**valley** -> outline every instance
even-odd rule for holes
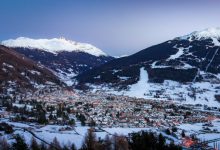
[[[99,49],[89,44],[75,42],[61,38],[45,39],[32,39],[23,37],[2,41],[0,48],[2,64],[0,74],[1,79],[0,108],[0,136],[10,144],[14,142],[16,135],[23,136],[27,144],[31,145],[33,136],[38,143],[43,142],[49,146],[57,139],[63,147],[73,145],[78,149],[82,148],[85,139],[91,131],[96,134],[99,144],[104,141],[107,135],[112,138],[119,136],[128,143],[134,135],[142,132],[151,133],[155,136],[163,136],[168,147],[173,144],[183,149],[198,148],[216,148],[220,137],[220,101],[219,38],[212,34],[218,32],[219,28],[210,28],[203,31],[198,31],[142,50],[132,55],[116,58],[108,55]]]

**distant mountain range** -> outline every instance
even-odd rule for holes
[[[83,72],[91,69],[107,62],[115,58],[109,56],[105,53],[99,49],[89,44],[84,43],[80,43],[64,39],[65,38],[43,39],[33,39],[22,37],[19,38],[2,41],[2,44],[13,49],[29,58],[42,64],[49,68],[67,84],[70,85],[74,84],[72,78],[79,74]]]

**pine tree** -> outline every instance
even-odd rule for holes
[[[36,138],[32,137],[30,148],[33,150],[40,150],[40,146],[39,145],[35,139]]]
[[[61,149],[64,150],[69,150],[69,149],[66,145]]]
[[[158,137],[158,147],[157,145],[158,149],[163,150],[164,149],[166,140],[165,139],[162,135],[161,132]]]
[[[61,150],[62,149],[59,142],[56,137],[55,137],[52,142],[49,148],[51,150]]]
[[[183,129],[181,134],[183,138],[184,136],[185,138],[185,131]]]
[[[12,149],[15,150],[28,150],[28,147],[24,140],[20,135],[16,135],[15,138],[16,142],[12,144]]]
[[[46,147],[45,143],[42,142],[40,146],[40,150],[47,150],[47,145]]]
[[[77,150],[76,146],[74,145],[76,144],[72,144],[71,146],[71,150]]]
[[[44,111],[40,111],[38,118],[38,123],[43,124],[47,123],[46,115]]]
[[[105,141],[104,139],[105,143],[104,142],[105,145],[105,150],[111,150],[112,148],[112,142],[108,134],[105,136]]]

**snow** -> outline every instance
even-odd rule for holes
[[[32,70],[28,71],[32,73],[30,74],[38,75],[42,74],[38,71]]]
[[[62,128],[67,126],[53,125],[47,125],[42,127],[34,124],[29,124],[12,122],[4,120],[5,121],[9,124],[14,126],[14,129],[16,129],[14,134],[19,134],[24,137],[26,142],[30,144],[32,137],[32,135],[28,132],[24,132],[23,128],[27,128],[33,132],[36,136],[50,143],[56,137],[58,141],[59,141],[61,145],[76,144],[74,145],[78,148],[77,149],[81,148],[85,136],[89,128],[88,126],[78,126],[73,128],[75,129],[64,131],[60,131],[58,130]],[[108,133],[110,136],[116,133],[119,135],[123,135],[127,136],[129,133],[138,132],[144,130],[149,130],[152,128],[103,128],[103,131],[97,132],[95,132],[97,138],[105,138],[105,137]],[[7,138],[7,134],[3,136]],[[9,142],[10,142],[11,138],[8,138]],[[3,120],[0,121],[1,123]]]
[[[69,68],[68,70],[70,73],[62,71],[61,69],[56,69],[56,72],[54,72],[61,80],[62,81],[68,85],[66,86],[72,86],[74,84],[74,80],[72,78],[76,76],[78,74],[74,72],[72,68]]]
[[[211,131],[211,133],[209,133],[210,131],[204,131],[204,125],[203,123],[187,124],[183,124],[179,126],[178,127],[178,128],[186,131],[186,133],[190,134],[194,134],[200,139],[203,141],[211,140],[215,139],[220,138],[220,121],[217,119],[213,121],[210,123],[214,126],[211,127],[211,126],[208,127]],[[213,130],[216,130],[214,133]]]
[[[139,81],[135,84],[131,85],[129,91],[127,91],[123,94],[131,96],[132,97],[140,97],[144,96],[144,92],[145,94],[148,88],[148,80],[149,80],[147,71],[142,67],[140,70],[140,77]]]
[[[189,69],[194,68],[194,67],[188,64],[184,63],[184,66],[180,68],[183,69]]]
[[[183,47],[179,47],[181,48],[178,48],[178,52],[175,54],[170,56],[167,60],[171,60],[179,58],[180,56],[184,54],[184,50],[183,52],[184,48]],[[176,47],[175,46],[175,48],[176,48]]]
[[[119,76],[120,80],[128,80],[130,77],[123,76]]]
[[[215,38],[212,38],[214,46],[215,45],[216,46],[220,46],[220,42]]]
[[[6,63],[3,63],[2,65],[7,67],[10,68],[15,68],[13,66]]]
[[[171,66],[161,65],[157,65],[155,64],[159,61],[156,61],[152,63],[151,66],[152,69],[157,68],[167,68]]]
[[[22,47],[27,48],[38,49],[42,50],[56,54],[62,51],[66,51],[71,52],[75,51],[78,52],[84,52],[98,57],[99,56],[108,56],[103,51],[97,48],[90,44],[84,43],[80,43],[73,41],[67,40],[63,38],[44,39],[33,39],[25,37],[20,37],[16,39],[12,39],[6,40],[1,42],[1,44],[9,47]]]
[[[180,37],[178,38],[182,40],[190,39],[191,42],[192,38],[193,37],[194,37],[198,40],[205,39],[211,39],[209,38],[214,39],[220,39],[220,27],[216,27],[218,28],[208,28],[204,30],[200,31],[196,31],[190,34]]]
[[[124,95],[132,97],[142,98],[156,100],[165,100],[163,101],[171,100],[181,104],[190,104],[194,105],[198,104],[205,105],[212,107],[220,107],[220,103],[215,99],[215,95],[219,95],[220,91],[218,90],[219,86],[219,84],[210,82],[209,81],[205,82],[185,83],[185,84],[174,81],[168,80],[166,80],[162,83],[152,83],[148,82],[148,75],[147,71],[142,68],[140,70],[140,77],[139,81],[135,84],[129,86],[129,90],[122,90],[118,91],[117,89],[111,88],[109,86],[103,85],[99,87],[97,86],[93,86],[94,90],[93,89],[94,92],[99,89],[103,90],[107,93],[111,93],[117,95]]]
[[[119,58],[128,57],[130,55],[123,55],[119,56],[114,56],[114,58]]]

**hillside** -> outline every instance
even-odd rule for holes
[[[214,106],[219,104],[220,86],[219,88],[220,78],[220,50],[219,52],[220,44],[220,28],[210,28],[205,30],[196,32],[170,40],[160,44],[147,48],[129,56],[113,60],[101,66],[83,73],[76,77],[78,81],[78,87],[83,89],[89,87],[101,90],[105,89],[116,94],[122,94],[130,96],[154,99],[175,100],[185,103],[196,104],[200,103]]]
[[[88,70],[101,65],[115,58],[108,55],[101,50],[90,44],[77,42],[64,39],[65,38],[42,39],[33,39],[21,37],[19,38],[2,41],[2,44],[6,46],[11,47],[20,53],[25,55],[27,57],[32,59],[37,62],[38,62],[54,71],[55,74],[60,77],[60,79],[69,85],[73,84],[72,78],[81,73]]]
[[[1,93],[4,93],[16,91],[22,92],[30,90],[35,90],[39,88],[40,87],[48,85],[55,85],[62,86],[62,82],[49,70],[43,66],[38,64],[25,56],[18,53],[12,49],[8,48],[4,46],[0,46],[0,58],[1,56],[0,63],[0,86],[1,84],[0,89]]]

